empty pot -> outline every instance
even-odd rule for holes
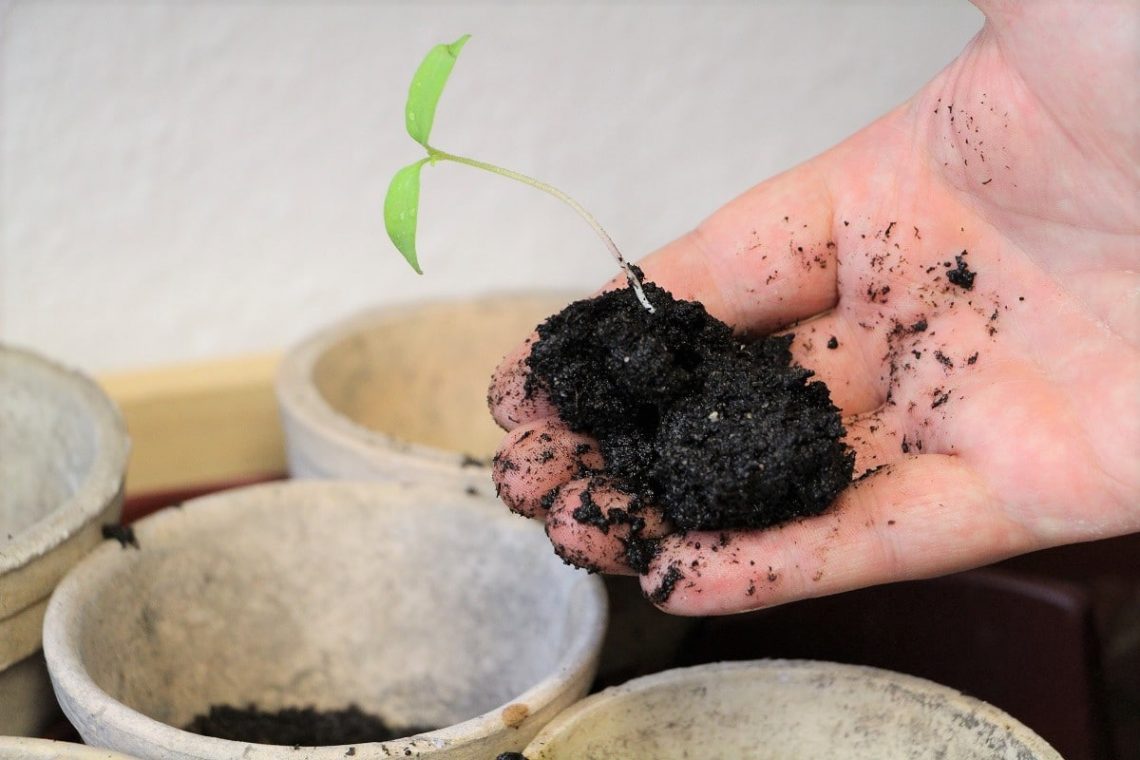
[[[100,541],[102,524],[117,522],[121,512],[123,481],[129,447],[122,419],[111,401],[90,378],[25,350],[0,345],[0,706],[0,735],[38,734],[57,713],[40,652],[42,620],[51,592],[65,573]]]
[[[919,678],[873,668],[824,662],[772,660],[713,664],[667,671],[614,687],[578,703],[549,724],[523,752],[528,760],[669,760],[700,757],[704,760],[803,760],[825,758],[852,760],[907,760],[917,757],[937,757],[946,760],[1061,760],[1060,756],[1032,731],[994,707],[953,690]]]
[[[484,498],[430,485],[298,481],[250,487],[187,502],[135,523],[138,549],[108,543],[91,554],[55,591],[45,622],[44,647],[55,690],[65,713],[87,742],[146,758],[287,758],[325,760],[344,757],[349,747],[292,748],[203,737],[180,728],[214,705],[342,709],[354,704],[396,726],[440,727],[409,738],[355,748],[353,754],[480,759],[520,748],[555,714],[585,694],[593,677],[605,622],[604,592],[598,579],[567,567],[552,555],[542,529]]]
[[[470,486],[486,492],[492,488],[487,463],[503,435],[491,419],[485,400],[490,377],[500,360],[540,322],[571,300],[565,295],[503,294],[468,300],[448,301],[376,309],[353,316],[320,332],[291,349],[283,359],[276,381],[290,473],[297,478],[325,478],[451,481],[460,489]]]

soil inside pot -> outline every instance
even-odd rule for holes
[[[852,480],[854,454],[842,440],[845,430],[825,383],[810,380],[813,373],[791,362],[791,335],[741,342],[727,325],[709,315],[701,303],[679,300],[650,282],[644,287],[656,313],[647,312],[627,288],[573,303],[541,325],[530,356],[527,393],[547,392],[563,420],[574,430],[596,438],[606,464],[606,475],[635,497],[629,511],[608,517],[632,526],[626,554],[634,568],[644,573],[653,550],[637,537],[641,527],[636,515],[643,504],[656,504],[678,530],[722,530],[769,527],[793,518],[821,513]],[[576,519],[594,524],[605,517],[584,505]]]
[[[243,708],[221,705],[212,706],[207,714],[197,716],[183,729],[205,736],[253,743],[300,746],[325,746],[387,741],[433,730],[427,727],[391,727],[378,717],[364,712],[354,705],[341,710],[320,711],[311,707],[283,709],[275,712],[262,710],[251,704]]]

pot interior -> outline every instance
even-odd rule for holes
[[[101,574],[82,587],[77,639],[81,659],[93,681],[113,698],[156,720],[181,728],[212,705],[338,709],[354,704],[396,726],[444,727],[469,719],[507,703],[556,672],[569,647],[581,646],[584,629],[597,624],[597,602],[583,574],[567,569],[553,556],[541,531],[527,521],[505,518],[498,506],[460,495],[425,501],[422,490],[380,485],[368,487],[310,483],[260,487],[204,499],[138,523],[139,550],[106,546],[99,555]]]
[[[76,389],[74,379],[61,377],[60,371],[30,360],[20,353],[0,351],[0,547],[20,537],[20,533],[53,513],[74,496],[89,474],[95,457],[98,433],[86,400]]]
[[[493,455],[503,433],[493,422],[487,410],[487,391],[491,376],[501,359],[518,344],[544,319],[567,303],[567,296],[503,296],[478,300],[430,304],[406,310],[378,314],[375,320],[360,320],[358,330],[332,344],[317,360],[312,374],[319,393],[333,409],[359,425],[407,441],[463,453],[485,459]]]

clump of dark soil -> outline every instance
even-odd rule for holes
[[[640,504],[655,504],[679,530],[711,530],[767,527],[793,518],[821,513],[851,481],[855,456],[841,440],[846,432],[826,386],[791,360],[791,336],[770,337],[746,344],[737,339],[727,325],[710,316],[700,303],[677,300],[658,286],[646,282],[645,291],[657,311],[650,315],[626,288],[572,304],[542,324],[530,356],[527,392],[546,391],[564,421],[574,430],[597,439],[610,477],[635,497],[631,512]],[[579,519],[595,523],[601,516],[586,508]],[[646,546],[629,546],[644,555]]]
[[[963,249],[962,253],[955,256],[955,266],[947,272],[947,279],[953,284],[965,290],[972,290],[973,288],[976,273],[969,269],[964,259],[968,252]]]
[[[319,711],[312,707],[286,708],[279,711],[264,711],[252,704],[244,708],[220,705],[211,706],[208,714],[196,716],[184,729],[205,736],[254,743],[299,746],[325,746],[386,741],[409,736],[433,729],[420,727],[390,727],[379,717],[364,712],[354,705],[340,710]]]

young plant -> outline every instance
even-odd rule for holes
[[[624,272],[640,303],[651,313],[655,310],[646,297],[639,278],[603,227],[579,203],[562,191],[545,183],[514,171],[440,150],[428,144],[437,105],[457,57],[471,35],[464,35],[454,43],[436,45],[426,56],[413,76],[405,109],[406,128],[409,135],[427,151],[427,156],[399,170],[391,181],[385,200],[384,211],[386,229],[393,243],[416,272],[422,274],[415,245],[417,228],[421,169],[426,164],[433,165],[440,161],[450,161],[480,169],[521,182],[552,195],[570,206],[594,229]]]

